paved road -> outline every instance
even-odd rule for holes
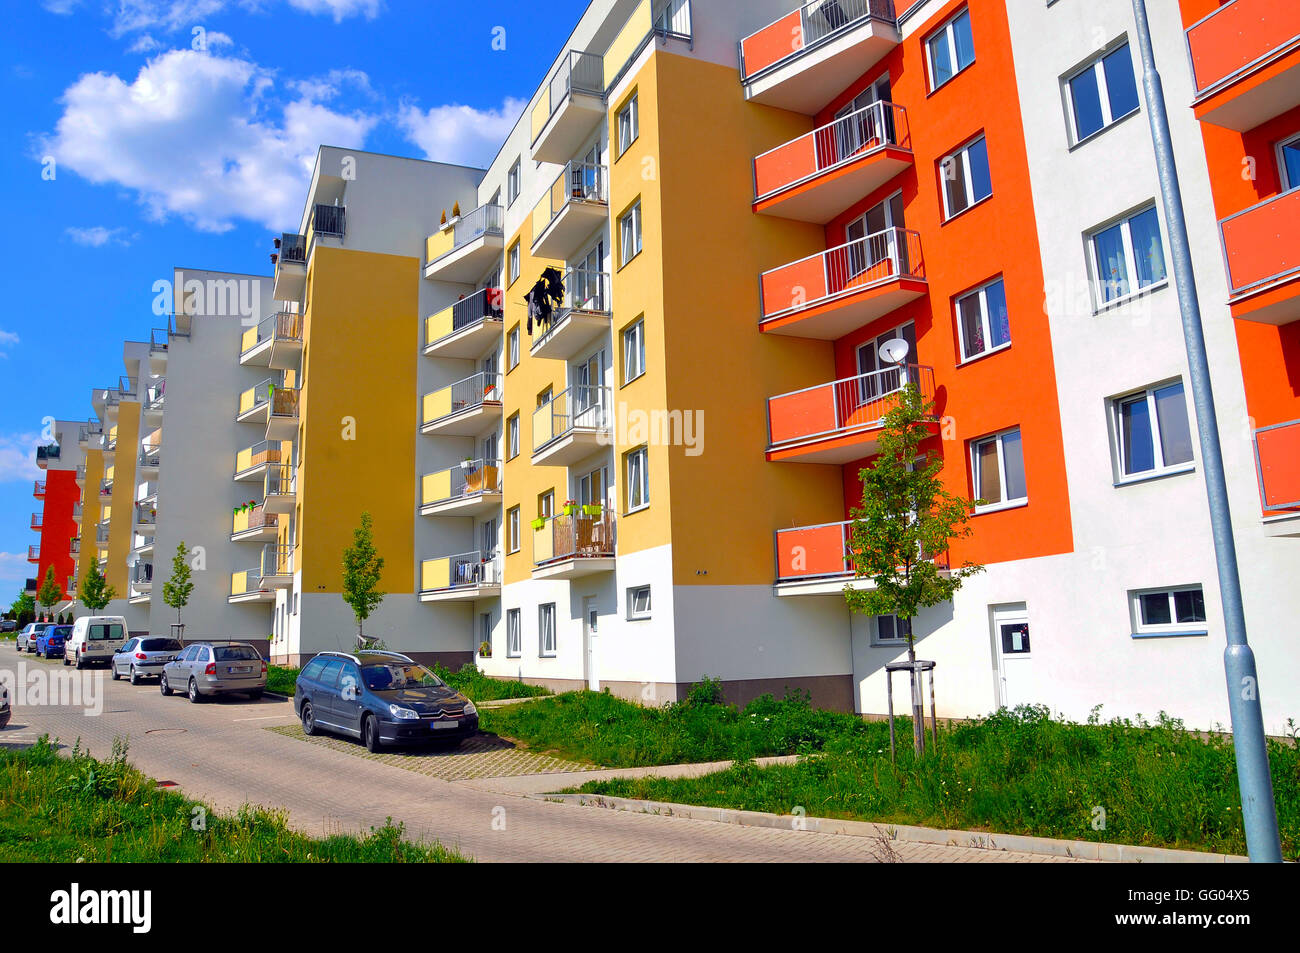
[[[103,712],[95,716],[70,705],[16,706],[10,728],[0,734],[0,744],[32,743],[43,732],[70,746],[77,738],[97,756],[108,756],[115,738],[128,738],[130,760],[151,777],[175,782],[186,794],[228,811],[250,802],[286,809],[291,825],[309,834],[364,831],[391,816],[414,838],[436,839],[482,861],[740,861],[777,862],[878,861],[880,848],[870,839],[808,832],[760,829],[703,821],[627,813],[548,802],[497,789],[479,780],[452,781],[363,756],[364,749],[316,743],[266,728],[295,724],[291,703],[266,697],[256,702],[233,698],[195,706],[179,695],[164,699],[154,683],[133,687],[102,674]],[[895,849],[904,861],[984,862],[1049,860],[1042,856],[933,845],[898,844]],[[23,657],[27,669],[68,678],[73,670]],[[19,660],[12,643],[0,643],[0,670],[16,671]],[[556,788],[567,786],[564,774],[556,774]]]

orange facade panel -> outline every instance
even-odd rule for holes
[[[1188,28],[1186,37],[1197,95],[1265,62],[1274,54],[1300,41],[1300,4],[1270,0],[1234,0]]]
[[[818,526],[802,527],[777,531],[775,542],[777,582],[847,574],[851,571],[847,555],[847,536],[850,524],[834,523]]]
[[[1255,436],[1256,455],[1262,502],[1266,511],[1286,510],[1300,508],[1300,420],[1258,429]]]
[[[744,39],[741,44],[745,79],[772,66],[804,47],[801,9],[795,11]]]
[[[1300,274],[1300,190],[1292,190],[1259,203],[1219,222],[1231,295],[1235,297],[1262,290]],[[1300,298],[1300,287],[1296,287],[1293,294]]]

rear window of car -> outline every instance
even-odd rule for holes
[[[260,655],[252,646],[222,646],[214,647],[215,661],[221,662],[251,660],[260,660]]]
[[[63,626],[55,626],[44,634],[51,638],[61,638],[66,639],[72,633],[72,626],[65,625]]]
[[[139,648],[143,651],[173,651],[181,649],[181,644],[178,640],[163,638],[142,639]]]
[[[107,640],[121,640],[127,638],[123,625],[116,623],[101,623],[88,626],[88,639],[92,641]]]
[[[32,631],[39,633],[43,632],[46,628],[50,627],[51,623],[34,623],[33,626]]]

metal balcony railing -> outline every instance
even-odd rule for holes
[[[908,383],[916,385],[924,401],[932,400],[934,395],[934,372],[932,367],[914,364],[879,370],[773,397],[768,400],[769,446],[773,447],[879,428],[886,414],[897,405],[898,395]]]
[[[610,275],[606,272],[574,268],[570,268],[565,272],[563,281],[564,293],[560,306],[552,314],[549,323],[541,325],[541,333],[534,340],[531,346],[534,351],[541,347],[568,315],[577,312],[592,314],[609,314],[611,310],[610,287]]]
[[[43,526],[43,513],[32,513],[30,521],[30,528],[34,530],[40,530]]]
[[[149,526],[156,524],[156,507],[149,504],[136,504],[135,509],[135,521],[136,525]]]
[[[296,312],[282,311],[264,318],[255,328],[253,334],[245,333],[241,343],[242,345],[241,355],[251,351],[266,341],[273,338],[279,343],[302,342],[303,330],[302,321],[303,315]]]
[[[422,480],[422,505],[428,505],[500,492],[502,488],[502,471],[501,460],[474,459],[465,461],[452,467],[426,474]]]
[[[40,556],[40,545],[29,545],[27,557],[28,561],[38,561]]]
[[[486,236],[504,236],[504,208],[499,205],[491,204],[482,206],[462,216],[453,226],[453,251],[473,241]]]
[[[108,544],[110,535],[110,526],[104,522],[96,525],[95,538],[96,543],[101,544]]]
[[[87,476],[87,464],[80,464],[76,466],[75,475],[75,481],[84,482]]]
[[[495,553],[485,553],[480,550],[422,561],[421,570],[421,593],[451,590],[459,588],[493,585],[500,585],[502,580],[502,568],[499,556]]]
[[[502,374],[481,372],[424,396],[422,423],[429,424],[448,416],[473,410],[489,402],[500,402],[502,394]]]
[[[571,161],[566,164],[549,189],[547,195],[539,205],[539,209],[547,213],[541,220],[535,219],[534,247],[546,228],[571,204],[580,203],[608,206],[608,170],[603,164]]]
[[[34,481],[34,497],[38,498],[42,498],[45,496],[47,483],[44,481]]]
[[[131,398],[137,396],[139,383],[137,378],[122,375],[119,379],[118,393],[122,398]]]
[[[36,457],[37,461],[58,460],[61,455],[61,447],[56,443],[52,443],[47,445],[36,447]]]
[[[840,32],[854,28],[867,18],[879,19],[897,25],[894,0],[810,0],[790,14],[752,34],[741,41],[742,79],[749,80],[759,73],[772,68],[802,54]]]
[[[267,513],[263,504],[258,504],[250,509],[239,509],[234,514],[232,524],[232,534],[237,534],[252,530],[278,526],[278,514]]]
[[[112,492],[114,484],[114,479],[111,477],[107,477],[100,480],[100,495],[105,496],[110,495]]]
[[[153,354],[167,353],[169,349],[169,333],[167,329],[156,329],[151,329],[150,336],[150,353]]]
[[[612,558],[616,551],[615,520],[613,512],[605,511],[598,516],[590,516],[577,512],[573,514],[558,514],[547,520],[541,529],[534,529],[534,564],[540,567],[560,560],[595,558]]]
[[[823,578],[829,579],[855,576],[855,569],[851,558],[852,532],[852,521],[838,522],[777,530],[775,534],[775,575],[777,583]],[[949,568],[948,554],[944,553],[933,559],[927,559],[922,552],[918,557],[919,561],[933,561],[940,570]]]
[[[534,454],[549,444],[576,430],[591,431],[607,431],[611,425],[613,404],[609,387],[575,385],[556,395],[549,401],[536,408],[533,415]]]
[[[293,263],[305,264],[307,250],[305,236],[293,233],[282,233],[278,246],[277,257],[277,264]]]
[[[281,441],[263,441],[238,452],[235,467],[235,476],[239,475],[260,466],[279,463],[281,458]]]
[[[79,444],[88,444],[93,440],[97,440],[103,437],[103,426],[101,422],[95,421],[79,426]]]
[[[548,107],[547,119],[554,115],[568,100],[571,94],[576,93],[603,96],[605,91],[603,67],[603,57],[597,54],[574,50],[570,50],[562,58],[547,84]]]
[[[271,542],[263,548],[259,564],[261,577],[293,575],[293,552],[292,547],[283,547]]]
[[[344,237],[346,229],[346,209],[342,206],[318,204],[314,206],[310,226],[310,231],[317,235]]]
[[[84,513],[83,502],[78,501],[73,504],[72,515],[75,520],[80,520]]]
[[[80,554],[81,546],[81,542],[79,537],[72,537],[69,542],[69,556],[76,556]]]
[[[153,564],[148,562],[138,562],[131,568],[129,578],[130,584],[135,586],[151,584],[153,575]]]
[[[147,412],[159,412],[163,409],[165,394],[165,378],[158,378],[157,382],[147,387],[145,392],[144,409]]]
[[[264,476],[264,496],[292,496],[295,491],[295,469],[291,464],[282,463],[268,466]]]
[[[268,378],[240,394],[238,416],[248,413],[268,403],[271,399],[271,395],[275,388],[274,380]]]
[[[133,543],[132,547],[133,551],[142,551],[154,547],[155,537],[152,535],[137,534],[133,536]]]
[[[753,159],[756,199],[810,180],[818,175],[859,159],[887,146],[899,146],[910,150],[910,137],[905,109],[893,103],[878,101],[764,153]]]
[[[161,445],[147,444],[141,447],[141,451],[138,460],[139,466],[143,468],[156,468],[160,466]]]

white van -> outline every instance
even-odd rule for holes
[[[91,663],[110,664],[113,657],[130,636],[124,616],[88,616],[75,619],[71,635],[65,641],[63,665],[75,664],[78,670]]]

